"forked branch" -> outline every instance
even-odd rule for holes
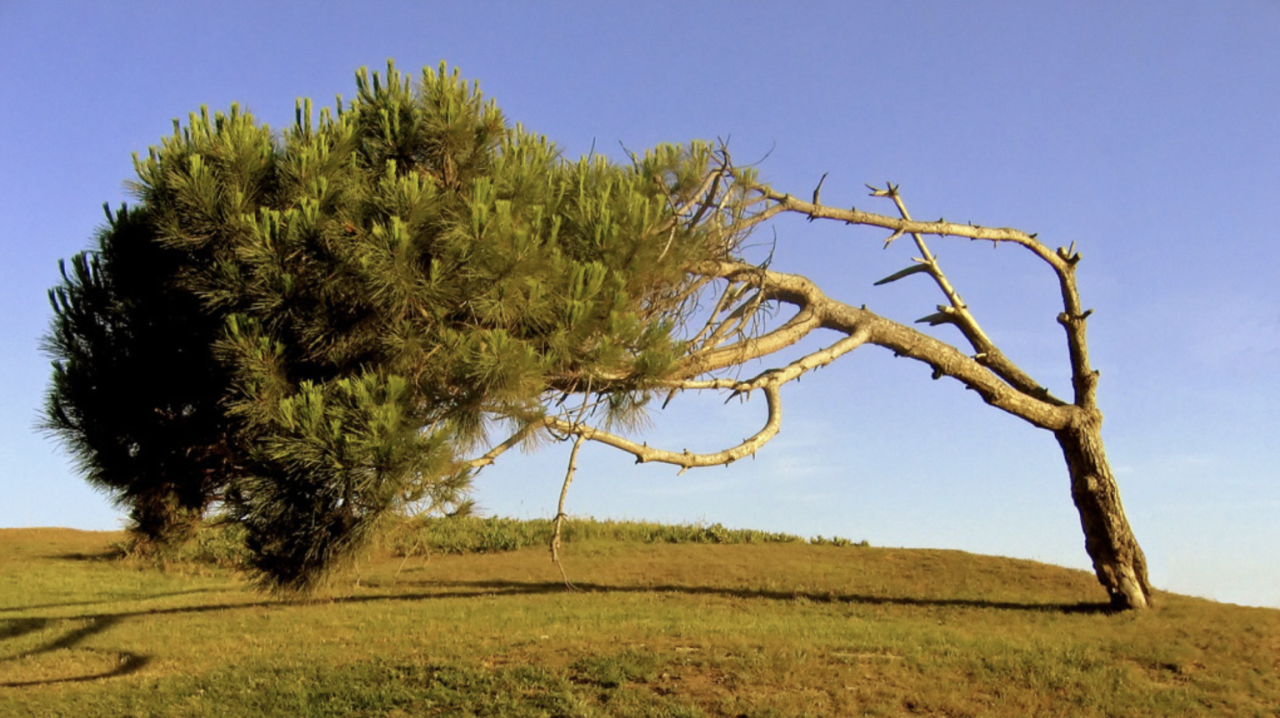
[[[1075,279],[1075,269],[1081,258],[1074,245],[1053,250],[1039,241],[1036,235],[1013,229],[947,222],[941,219],[935,222],[919,222],[910,217],[894,186],[873,190],[873,195],[892,198],[902,216],[898,218],[862,211],[855,208],[839,208],[806,201],[763,185],[752,185],[757,209],[744,223],[748,226],[754,226],[785,212],[798,213],[812,220],[827,219],[849,224],[884,228],[892,231],[885,246],[904,234],[912,234],[923,248],[922,235],[953,236],[1021,246],[1049,265],[1057,275],[1063,308],[1057,319],[1066,332],[1072,372],[1075,404],[1083,408],[1096,407],[1097,374],[1089,366],[1084,322],[1091,312],[1082,307]],[[933,269],[926,269],[948,296],[950,310],[932,316],[936,323],[948,322],[957,325],[973,345],[979,358],[1013,386],[1025,392],[1047,396],[1046,391],[999,352],[981,332],[975,321],[966,321],[963,316],[967,310],[953,289],[943,282],[935,260]],[[927,254],[921,259],[928,266],[932,255]],[[741,177],[728,168],[729,175]],[[898,272],[895,279],[906,275]]]
[[[787,323],[796,325],[787,333],[787,324],[761,338],[770,340],[767,349],[775,351],[795,343],[816,328],[831,329],[850,336],[866,331],[865,342],[889,349],[897,355],[922,361],[931,368],[934,378],[953,377],[980,395],[987,402],[1042,428],[1055,429],[1065,424],[1069,417],[1060,410],[1064,403],[1040,389],[1029,391],[1011,384],[979,359],[966,354],[946,343],[911,327],[880,316],[864,308],[858,308],[830,298],[807,278],[738,262],[706,262],[697,269],[702,274],[740,280],[764,288],[780,300],[798,307],[797,314]],[[719,350],[706,353],[716,361],[694,356],[682,367],[709,366],[719,367],[733,363]],[[764,356],[765,352],[757,345],[744,344],[733,348],[749,358]]]
[[[887,284],[919,271],[929,275],[947,299],[949,304],[938,306],[938,313],[919,319],[916,323],[929,323],[932,327],[942,323],[952,324],[959,329],[975,352],[974,358],[989,368],[1019,391],[1055,401],[1048,390],[1006,357],[988,336],[943,271],[937,258],[930,250],[921,232],[910,232],[922,257],[914,259],[916,265],[879,281],[876,285]],[[883,190],[869,185],[873,196],[891,198],[902,218],[908,222],[912,219],[896,186],[888,182]],[[886,241],[886,247],[902,232],[898,231]]]

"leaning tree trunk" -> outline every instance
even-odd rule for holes
[[[1096,576],[1110,594],[1112,606],[1119,610],[1151,607],[1152,591],[1148,578],[1145,557],[1134,536],[1122,506],[1117,485],[1106,457],[1101,436],[1101,415],[1095,414],[1055,432],[1055,436],[1063,450],[1071,479],[1073,500],[1078,510],[1086,540],[1086,550],[1092,560]]]

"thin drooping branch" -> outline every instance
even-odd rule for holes
[[[724,465],[755,453],[777,434],[781,427],[781,386],[800,377],[804,374],[829,364],[867,342],[870,335],[868,331],[854,330],[831,345],[810,353],[782,367],[769,369],[746,381],[720,378],[704,379],[670,379],[659,384],[672,392],[716,390],[730,392],[731,396],[748,394],[758,390],[765,392],[768,411],[765,425],[753,436],[732,447],[713,453],[696,453],[685,450],[678,452],[659,450],[583,423],[583,412],[573,419],[548,414],[526,425],[507,439],[481,456],[467,462],[467,466],[478,469],[492,464],[504,452],[528,438],[538,429],[548,430],[561,437],[576,436],[575,446],[570,458],[570,466],[561,495],[561,509],[557,515],[557,521],[561,519],[564,498],[573,475],[578,442],[584,439],[596,441],[630,453],[637,457],[637,463],[658,462],[680,466],[682,471],[695,467]]]
[[[748,334],[748,328],[765,302],[764,292],[757,289],[743,300],[740,293],[734,290],[741,285],[731,284],[722,295],[722,301],[717,303],[717,309],[720,310],[721,305],[731,305],[738,301],[737,306],[721,321],[717,315],[710,317],[706,328],[711,329],[700,345],[695,343],[692,345],[708,348],[720,347],[732,337],[745,338]]]
[[[552,560],[559,569],[566,587],[575,589],[567,574],[560,557],[560,551],[562,540],[562,527],[567,518],[565,507],[567,493],[576,471],[578,453],[585,440],[584,435],[580,434],[576,438],[570,453],[567,470],[559,497],[556,516],[553,525],[553,534],[550,544],[550,549]]]
[[[658,449],[582,423],[549,416],[545,420],[547,427],[556,432],[602,443],[624,451],[636,457],[638,463],[658,462],[680,466],[682,471],[695,467],[726,465],[744,457],[753,455],[780,431],[782,411],[780,387],[799,378],[804,374],[827,365],[865,343],[871,334],[867,331],[856,330],[828,347],[815,351],[780,368],[770,369],[746,381],[725,379],[673,380],[663,384],[675,390],[715,390],[730,391],[734,396],[759,390],[765,393],[768,411],[765,425],[753,436],[730,448],[712,453],[676,452]],[[570,460],[571,468],[577,451],[575,441],[575,450]],[[572,475],[572,468],[566,479],[565,490]]]
[[[557,417],[547,417],[546,424],[552,430],[608,445],[636,456],[636,463],[658,462],[681,466],[681,473],[688,468],[725,465],[754,454],[780,431],[781,423],[781,413],[780,384],[771,382],[761,387],[766,397],[768,414],[765,426],[751,437],[728,449],[712,453],[696,453],[686,450],[679,452],[658,449],[588,425],[576,424]]]

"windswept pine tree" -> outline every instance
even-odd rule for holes
[[[895,217],[824,206],[817,188],[810,203],[776,191],[731,161],[727,148],[703,143],[659,147],[619,163],[597,156],[567,161],[547,139],[510,123],[455,71],[425,70],[416,83],[389,66],[385,76],[359,72],[355,99],[317,113],[300,101],[294,126],[279,136],[238,108],[212,115],[203,109],[137,163],[138,232],[166,262],[152,281],[173,294],[172,307],[193,317],[191,341],[215,360],[198,391],[219,407],[219,430],[191,446],[217,446],[232,469],[192,512],[209,507],[209,495],[247,528],[255,569],[266,586],[305,591],[375,533],[382,519],[404,510],[466,511],[470,475],[516,445],[548,440],[574,440],[566,488],[582,441],[601,441],[645,460],[691,467],[725,464],[754,453],[781,430],[782,386],[864,344],[880,345],[961,382],[988,403],[1052,432],[1063,448],[1097,575],[1118,607],[1144,607],[1151,597],[1142,554],[1129,529],[1102,449],[1095,373],[1088,364],[1074,250],[1051,251],[1031,235],[1013,230],[913,221],[895,187],[875,191],[899,209]],[[805,278],[746,261],[740,248],[752,229],[783,213],[887,229],[890,243],[909,234],[922,255],[916,265],[885,279],[930,276],[948,302],[924,322],[955,325],[972,351],[962,351],[922,331],[832,299]],[[1075,398],[1056,398],[1003,355],[980,328],[924,242],[927,235],[965,237],[1022,247],[1052,267],[1059,279]],[[769,410],[759,433],[723,451],[707,454],[665,451],[628,437],[653,397],[671,400],[682,391],[762,392]],[[59,366],[50,395],[50,425],[68,439],[90,470],[116,437],[94,434],[69,419],[83,402],[62,376],[100,370],[98,358],[133,350],[129,334],[107,332],[102,354],[75,355],[68,320],[78,313],[106,316],[116,300],[74,293],[121,268],[86,266],[53,292],[59,313],[48,345]],[[747,379],[735,378],[745,363],[771,357],[820,329],[835,336],[830,345]],[[107,486],[127,506],[140,494],[127,474]],[[153,400],[142,394],[119,399],[141,415]],[[190,479],[175,473],[168,491],[177,497]]]

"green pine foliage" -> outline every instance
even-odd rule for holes
[[[541,417],[550,403],[567,393],[601,395],[604,422],[636,422],[653,388],[687,350],[676,331],[697,290],[688,267],[735,251],[734,241],[698,223],[676,221],[676,203],[700,185],[712,156],[709,145],[662,146],[621,165],[595,155],[568,162],[547,139],[512,124],[455,71],[425,69],[416,83],[389,64],[385,76],[358,72],[356,98],[315,114],[309,101],[298,101],[295,125],[279,136],[234,105],[226,114],[201,110],[136,162],[135,190],[154,251],[178,260],[162,274],[190,316],[213,317],[218,326],[198,335],[223,372],[199,388],[216,394],[230,431],[222,448],[245,470],[228,476],[220,504],[246,527],[254,567],[267,587],[305,591],[376,533],[381,521],[406,508],[466,513],[469,476],[463,461],[497,429],[516,432]],[[95,456],[103,440],[58,425]],[[50,404],[76,405],[55,378]],[[127,487],[115,495],[126,504],[134,496]]]
[[[196,298],[172,284],[180,258],[153,242],[149,214],[144,208],[107,213],[108,223],[97,235],[95,248],[61,264],[63,282],[49,293],[55,316],[43,347],[54,360],[42,426],[61,439],[90,484],[106,492],[129,513],[134,530],[144,545],[156,546],[186,538],[238,469],[228,447],[228,423],[219,405],[229,377],[213,356],[210,340],[220,321],[204,312]]]

